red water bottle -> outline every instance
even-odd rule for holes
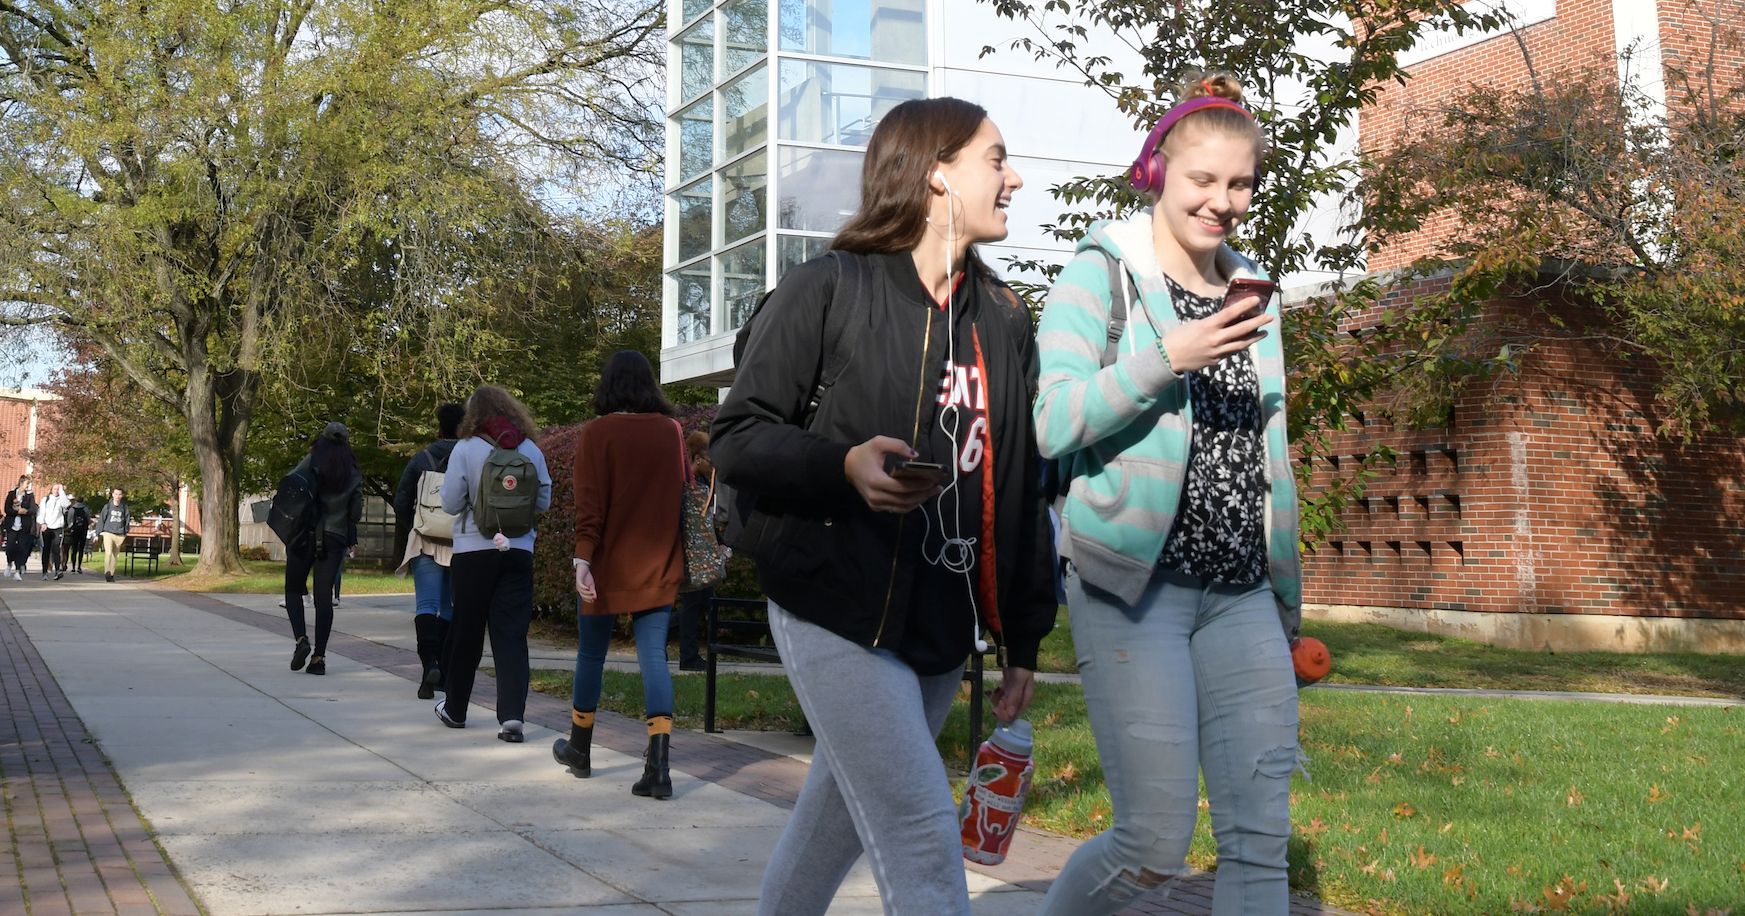
[[[1031,725],[1022,718],[996,728],[990,738],[980,746],[959,810],[962,846],[965,858],[984,865],[997,865],[1003,862],[1018,824],[1031,782],[1034,765],[1032,757],[1033,741]]]
[[[1330,652],[1322,641],[1312,637],[1300,637],[1291,641],[1290,646],[1297,685],[1300,689],[1321,680],[1330,672],[1331,664]]]

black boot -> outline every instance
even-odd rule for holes
[[[589,778],[591,774],[591,738],[593,726],[580,726],[572,723],[569,739],[560,738],[555,741],[553,747],[553,754],[556,761],[567,768],[571,774],[578,778]]]
[[[422,673],[417,693],[419,699],[430,699],[434,697],[435,687],[441,682],[440,657],[442,643],[438,632],[440,621],[434,614],[415,615],[416,648],[422,667]]]
[[[443,670],[448,657],[451,628],[451,621],[435,617],[436,623],[435,632],[436,650],[435,657],[437,665],[436,682],[433,686],[435,690],[443,690]]]
[[[661,799],[670,798],[673,793],[669,764],[670,734],[661,733],[650,736],[648,749],[645,754],[645,770],[640,780],[633,785],[632,790],[633,795]]]

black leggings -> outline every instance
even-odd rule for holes
[[[288,551],[285,578],[285,604],[295,639],[306,638],[305,611],[302,598],[304,582],[312,570],[314,574],[314,600],[316,615],[316,631],[313,649],[313,655],[323,656],[333,623],[333,585],[335,576],[349,544],[343,536],[330,531],[324,531],[325,552],[321,559],[316,559],[314,550],[303,552]]]
[[[41,563],[45,574],[55,570],[65,570],[65,563],[63,549],[64,533],[62,529],[45,528],[42,533]]]
[[[484,637],[488,627],[496,670],[498,722],[524,719],[530,677],[527,636],[532,612],[533,590],[533,559],[530,550],[489,550],[454,553],[451,561],[453,620],[442,671],[445,679],[445,711],[450,718],[464,723],[478,665],[482,657]]]
[[[70,530],[64,549],[67,555],[66,564],[76,570],[82,569],[83,561],[87,548],[88,529],[75,529]]]

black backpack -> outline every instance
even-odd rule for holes
[[[318,478],[313,468],[297,468],[282,478],[273,497],[267,524],[285,545],[288,552],[303,554],[324,544],[325,538],[318,537],[321,520],[321,504],[318,487]]]
[[[837,272],[832,298],[825,306],[820,362],[814,374],[813,392],[800,423],[803,429],[811,426],[826,395],[845,370],[853,353],[856,335],[865,322],[852,320],[868,311],[871,287],[870,267],[863,255],[833,249],[824,256],[835,260]],[[747,491],[733,491],[728,506],[728,518],[725,535],[726,542],[737,549],[751,550],[763,526],[758,525],[749,538],[743,536],[756,506],[757,494]],[[773,292],[773,288],[764,294],[736,334],[733,350],[734,366],[741,365],[756,320]]]

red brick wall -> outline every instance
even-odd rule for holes
[[[1388,83],[1374,105],[1364,110],[1359,119],[1360,143],[1366,152],[1392,149],[1402,137],[1425,126],[1426,119],[1437,118],[1436,105],[1448,95],[1476,84],[1506,88],[1524,88],[1531,85],[1531,75],[1521,48],[1523,42],[1541,79],[1590,67],[1616,70],[1611,0],[1557,0],[1557,17],[1522,29],[1520,42],[1509,32],[1408,67],[1411,77],[1404,86]],[[1415,258],[1436,253],[1437,225],[1433,219],[1424,232],[1371,258],[1370,271],[1389,271],[1411,262]]]
[[[1654,436],[1661,415],[1653,397],[1653,369],[1609,355],[1590,343],[1545,344],[1523,361],[1520,372],[1475,389],[1459,400],[1447,428],[1404,432],[1367,416],[1368,425],[1337,437],[1343,465],[1383,441],[1399,451],[1399,463],[1371,482],[1367,503],[1344,513],[1347,529],[1305,556],[1305,600],[1312,603],[1497,612],[1590,613],[1652,616],[1745,618],[1745,441],[1712,436],[1685,443]],[[1492,317],[1532,319],[1525,303],[1494,302]],[[1325,482],[1333,469],[1321,466],[1314,477]]]

